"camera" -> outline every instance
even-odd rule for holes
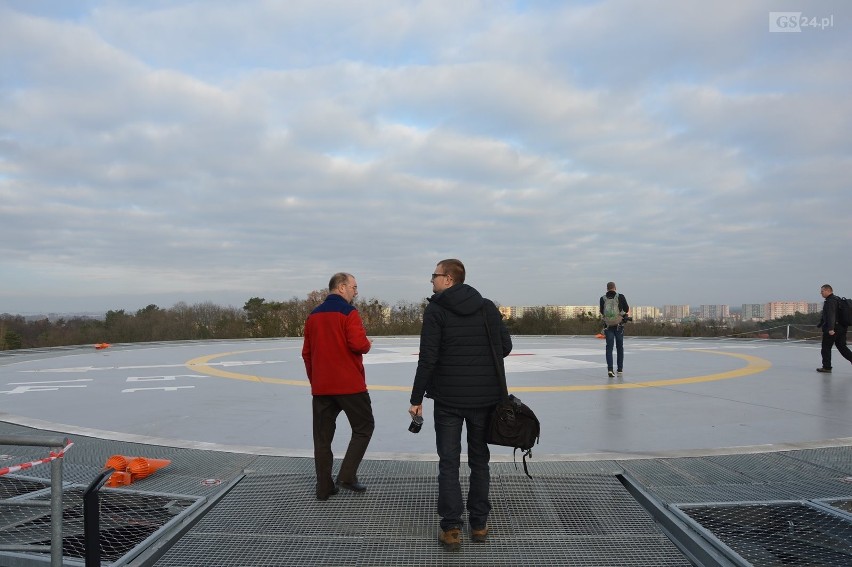
[[[633,318],[628,316],[624,316],[622,320],[624,323],[628,322],[632,322],[633,320]]]
[[[408,427],[408,431],[415,433],[419,433],[422,427],[423,421],[423,417],[418,415],[412,416],[412,421]]]

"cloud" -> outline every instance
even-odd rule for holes
[[[338,269],[357,274],[363,297],[416,300],[430,293],[427,276],[438,259],[458,256],[469,266],[470,282],[502,304],[584,304],[597,298],[605,282],[614,279],[636,305],[762,302],[811,298],[814,281],[852,281],[849,265],[835,261],[852,235],[840,211],[850,203],[850,36],[841,30],[846,3],[820,2],[807,5],[814,15],[834,13],[838,28],[790,34],[768,33],[769,3],[701,5],[659,0],[642,4],[620,1],[562,3],[336,2],[244,3],[239,8],[225,2],[92,2],[68,7],[12,2],[0,11],[0,126],[0,311],[104,309],[194,298],[240,303],[253,296],[285,298],[317,289]]]

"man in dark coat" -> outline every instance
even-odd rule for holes
[[[422,416],[423,396],[434,399],[434,417],[439,464],[437,512],[441,516],[439,540],[445,549],[453,551],[460,549],[464,507],[459,476],[462,426],[467,427],[468,463],[470,471],[467,507],[472,542],[486,542],[489,529],[487,523],[491,505],[489,499],[490,477],[490,451],[484,437],[489,416],[501,397],[501,388],[495,364],[510,353],[512,346],[511,338],[494,303],[482,297],[478,291],[465,283],[465,268],[460,260],[448,259],[438,263],[431,279],[434,294],[430,299],[423,316],[418,364],[411,395],[409,412],[413,416]],[[495,344],[491,344],[485,321],[490,327]]]
[[[821,319],[818,325],[823,333],[821,350],[822,366],[817,368],[817,372],[826,373],[832,373],[831,354],[832,346],[836,346],[840,355],[852,362],[852,352],[847,344],[847,335],[848,327],[842,324],[837,317],[840,298],[833,294],[833,289],[831,285],[825,283],[821,288],[821,296],[825,299]]]

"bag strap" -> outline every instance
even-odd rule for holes
[[[532,449],[524,450],[521,449],[522,455],[522,459],[524,472],[529,478],[533,478],[529,472],[527,462],[527,457],[532,458]],[[516,471],[518,469],[517,464],[516,457],[517,451],[520,449],[516,447],[513,451],[513,462]]]
[[[489,346],[495,366],[499,381],[502,389],[501,394],[501,399],[506,402],[509,398],[508,389],[503,367],[499,363],[496,352],[494,348],[494,344],[491,329],[488,323],[485,305],[483,305],[481,309],[483,316],[486,330],[488,337]]]

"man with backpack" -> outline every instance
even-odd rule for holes
[[[463,425],[467,430],[467,463],[470,470],[466,505],[472,542],[487,542],[489,530],[490,451],[486,441],[486,432],[492,411],[500,400],[502,385],[498,375],[497,364],[512,351],[511,337],[496,306],[465,282],[466,274],[465,266],[457,259],[445,259],[438,263],[431,277],[433,292],[424,311],[418,362],[410,399],[409,414],[422,417],[424,396],[434,399],[434,417],[437,453],[439,457],[437,513],[441,517],[438,538],[445,551],[460,550],[465,503],[460,480],[460,467]],[[492,344],[490,336],[492,332],[495,338]]]
[[[624,329],[623,325],[628,319],[629,305],[623,294],[617,293],[615,282],[607,282],[607,293],[600,298],[600,311],[603,321],[606,344],[606,359],[609,378],[615,377],[613,370],[613,348],[614,344],[617,351],[616,368],[619,377],[622,376],[624,359],[623,340]]]
[[[847,344],[847,331],[850,323],[849,300],[834,295],[832,286],[824,283],[821,287],[820,293],[824,300],[822,315],[818,326],[823,332],[821,352],[823,365],[815,370],[822,373],[832,373],[831,356],[832,346],[836,346],[841,355],[852,363],[852,352]]]

